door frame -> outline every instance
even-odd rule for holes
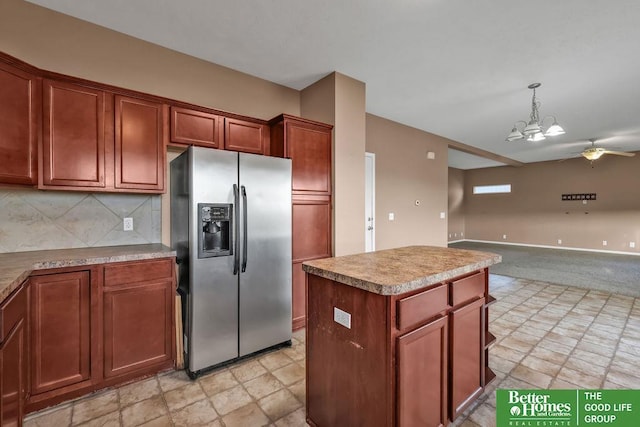
[[[365,231],[365,252],[375,251],[375,206],[375,153],[365,152]],[[369,247],[367,244],[367,238],[369,234],[369,230],[366,229],[370,224],[373,228],[370,232],[371,243]],[[371,207],[371,220],[370,222],[366,214],[369,203]],[[371,162],[371,169],[368,174],[367,165],[368,160]],[[367,188],[371,189],[369,195]],[[368,195],[371,198],[368,200]]]

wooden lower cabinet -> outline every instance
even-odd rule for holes
[[[0,308],[2,319],[2,337],[0,341],[0,359],[1,363],[0,380],[1,397],[0,402],[0,426],[21,426],[24,413],[24,402],[26,390],[26,304],[26,291],[21,286]]]
[[[175,323],[174,319],[175,281],[174,258],[162,258],[152,260],[112,263],[87,267],[75,267],[39,272],[28,279],[29,294],[30,392],[26,409],[30,412],[103,388],[116,385],[173,367],[175,359]]]
[[[65,387],[83,383],[89,384],[92,376],[91,367],[91,327],[92,323],[91,312],[91,284],[89,271],[71,272],[32,277],[30,285],[31,309],[31,394],[36,395]]]
[[[447,424],[447,405],[448,339],[447,316],[443,316],[415,330],[405,334],[397,339],[397,363],[398,367],[397,376],[398,395],[397,400],[398,425],[403,427],[416,426],[443,426]]]
[[[160,282],[105,290],[104,295],[104,377],[110,377],[122,375],[172,361],[172,301],[174,293],[170,282]]]

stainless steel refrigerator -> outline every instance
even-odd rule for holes
[[[182,297],[185,361],[187,371],[193,379],[204,370],[279,344],[291,344],[291,220],[291,161],[286,159],[198,147],[191,147],[171,162],[171,243],[178,256],[179,270],[179,291]]]

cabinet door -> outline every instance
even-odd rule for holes
[[[285,127],[286,149],[286,156],[292,159],[292,192],[331,194],[331,129],[315,127],[293,121],[287,121]]]
[[[105,187],[105,93],[102,91],[50,80],[44,80],[44,120],[42,154],[42,172],[41,187],[54,186],[85,187]]]
[[[166,124],[168,113],[168,107],[162,104],[121,96],[115,96],[115,189],[148,190],[152,192],[164,192],[165,145],[167,136]]]
[[[89,380],[91,375],[91,353],[90,335],[91,319],[90,314],[91,302],[90,276],[88,271],[72,272],[32,277],[30,286],[31,300],[30,325],[31,347],[31,391],[33,395]]]
[[[171,107],[171,142],[176,143],[202,146],[213,148],[222,148],[222,143],[224,136],[223,118],[221,116],[200,111],[176,107]]]
[[[40,99],[40,82],[36,77],[4,63],[0,63],[0,183],[13,184],[36,184],[37,178],[37,153],[38,131],[41,116]]]
[[[473,402],[482,391],[484,344],[483,319],[484,297],[450,312],[450,330],[451,394],[450,411],[452,420],[459,416],[469,404]]]
[[[230,118],[225,118],[225,125],[224,148],[227,150],[258,154],[268,154],[269,141],[270,137],[268,125]]]
[[[443,426],[447,424],[447,317],[444,316],[413,331],[403,335],[397,339],[398,372],[397,383],[398,388],[397,415],[399,427],[420,426]]]
[[[21,426],[24,413],[25,385],[25,368],[26,364],[25,357],[25,335],[24,320],[20,319],[18,323],[13,327],[12,331],[0,348],[1,368],[1,406],[0,425],[7,427],[10,426]]]
[[[328,200],[298,200],[294,199],[292,209],[292,231],[293,239],[292,243],[293,257],[293,261],[302,261],[311,259],[331,256],[331,207]]]
[[[105,287],[103,297],[104,311],[104,377],[108,378],[156,366],[172,359],[172,337],[173,289],[171,281],[124,286]]]

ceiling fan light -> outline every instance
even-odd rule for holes
[[[547,130],[544,134],[546,136],[556,136],[565,134],[564,130],[558,123],[554,121],[554,122]]]
[[[592,149],[588,149],[581,153],[586,159],[587,159],[591,161],[599,159],[605,152],[604,150]]]
[[[506,141],[510,142],[524,138],[524,135],[514,126],[510,134],[507,136]]]
[[[536,122],[532,120],[528,124],[525,128],[524,127],[523,133],[525,136],[529,136],[533,134],[541,133],[541,128],[538,122]]]
[[[546,139],[543,133],[539,132],[537,133],[535,133],[528,136],[527,141],[530,142],[537,142]]]

